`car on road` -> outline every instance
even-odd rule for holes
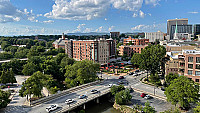
[[[101,92],[95,89],[94,89],[90,91],[92,92],[90,93],[95,94]]]
[[[134,73],[135,72],[130,72],[129,75],[133,75]]]
[[[134,76],[138,76],[138,74],[136,73],[134,74],[132,75]]]
[[[83,99],[87,97],[86,95],[81,95],[80,94],[79,99]]]
[[[46,111],[49,112],[54,110],[58,108],[58,104],[54,104],[52,105],[51,105],[47,107],[46,106]]]
[[[121,85],[119,84],[124,84],[124,82],[122,81],[118,81],[117,85],[118,84]]]
[[[119,76],[119,79],[124,79],[124,76]]]
[[[108,84],[108,87],[110,88],[115,84]]]
[[[140,96],[143,98],[148,94],[142,93]]]
[[[74,99],[68,99],[64,102],[67,104],[70,104],[74,102]]]
[[[148,99],[152,98],[151,97],[150,95],[147,95],[143,98]]]

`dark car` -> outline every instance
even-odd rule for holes
[[[148,94],[142,93],[140,96],[143,98]]]
[[[133,75],[134,73],[135,72],[130,72],[129,75]]]
[[[136,70],[135,72],[140,72],[140,70]]]
[[[119,79],[124,79],[124,76],[119,76]]]

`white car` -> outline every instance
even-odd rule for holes
[[[68,99],[64,102],[67,104],[70,104],[74,102],[74,99]]]
[[[58,104],[52,104],[54,105],[50,105],[49,107],[46,107],[46,111],[49,112],[54,110],[58,108]]]
[[[95,89],[94,89],[90,91],[92,92],[90,93],[95,94],[101,92]]]
[[[148,99],[152,98],[151,97],[150,95],[147,95],[143,98]]]
[[[108,86],[110,89],[113,85],[114,84],[109,84]]]

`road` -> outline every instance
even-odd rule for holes
[[[116,80],[107,80],[100,84],[88,87],[81,90],[77,91],[74,92],[58,98],[42,104],[32,107],[30,111],[27,112],[32,113],[42,113],[46,112],[45,108],[53,104],[58,104],[59,108],[52,112],[53,113],[59,111],[66,107],[69,107],[69,105],[65,104],[65,101],[68,99],[73,99],[77,102],[72,103],[71,105],[72,107],[72,104],[78,103],[86,99],[79,99],[78,97],[82,94],[86,94],[88,97],[89,98],[93,96],[98,95],[98,93],[96,94],[91,94],[91,92],[89,92],[93,89],[96,89],[100,91],[101,92],[102,92],[107,89],[109,89],[108,84],[112,83],[116,83]]]
[[[139,89],[143,91],[148,92],[152,94],[154,94],[154,86],[152,86],[145,84],[140,81],[141,78],[147,75],[147,73],[141,74],[141,72],[138,72],[142,75],[136,77],[131,75],[127,75],[125,76],[125,80],[126,80],[128,81],[130,86],[134,88]],[[155,88],[155,94],[159,96],[165,97],[165,95],[163,91],[159,88]],[[112,76],[104,74],[102,74],[102,76],[104,79],[108,79],[106,78],[116,80],[118,79],[118,76]],[[98,74],[99,77],[101,77],[101,74]]]

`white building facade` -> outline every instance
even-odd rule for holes
[[[149,39],[149,42],[155,42],[156,40],[157,39],[161,41],[164,40],[164,33],[160,31],[156,32],[145,33],[145,39]]]

